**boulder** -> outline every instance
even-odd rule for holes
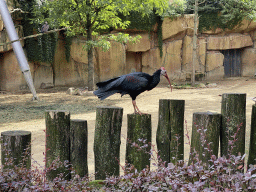
[[[130,36],[135,36],[140,35],[142,38],[137,42],[133,44],[134,43],[128,43],[127,46],[127,50],[125,51],[132,52],[144,52],[149,50],[150,48],[150,37],[149,33],[138,33]]]
[[[192,54],[193,50],[192,37],[188,36],[185,36],[184,41],[183,39],[182,55],[182,70],[188,72],[192,70]]]
[[[189,29],[194,27],[194,15],[192,14],[188,15],[184,15],[183,17],[179,17],[174,19],[168,18],[170,17],[165,17],[162,24],[162,39],[164,40],[169,38]]]
[[[0,18],[0,31],[2,31],[4,26],[3,21],[1,19],[1,15]]]
[[[215,51],[208,51],[206,55],[206,72],[212,71],[212,70],[221,66],[223,66],[224,56],[221,52]]]
[[[256,68],[256,49],[254,48],[247,48],[242,51],[241,59],[242,67],[242,76],[254,76]]]
[[[204,67],[206,62],[206,55],[207,39],[204,37],[199,37],[198,40],[198,55],[199,59],[198,63],[199,61],[198,66],[200,68],[196,69],[198,68],[195,69],[199,71],[204,71]]]
[[[10,42],[10,40],[6,31],[6,30],[1,31],[0,29],[0,43],[5,43]],[[11,44],[5,44],[4,46],[0,46],[0,52],[5,52],[9,51],[13,49]],[[19,38],[23,37],[23,29],[21,25],[17,25],[19,26],[15,26],[15,28]],[[20,41],[22,46],[24,46],[24,40],[23,40],[21,41]]]
[[[254,40],[255,42],[256,38],[256,29],[254,32],[253,30],[251,37],[252,35],[252,40]]]
[[[87,52],[84,47],[85,43],[85,40],[81,38],[73,38],[72,43],[70,48],[70,52],[71,58],[78,62],[88,63],[88,59]]]
[[[167,42],[163,44],[163,55],[161,59],[160,54],[160,52],[158,48],[154,48],[144,53],[142,53],[142,71],[148,73],[152,74],[154,71],[162,66],[165,67],[168,73],[169,74],[173,73],[178,70],[180,71],[181,69],[181,56],[182,44],[182,40],[175,40],[177,41]]]
[[[236,49],[251,46],[253,45],[253,42],[251,36],[248,34],[229,34],[231,35],[221,36],[209,36],[208,38],[207,49],[210,50],[219,50]]]
[[[101,81],[105,80],[122,75],[123,75],[125,71],[126,61],[126,55],[125,48],[124,44],[118,42],[112,41],[111,42],[111,46],[109,50],[108,51],[104,51],[100,48],[98,48],[96,49],[97,55],[97,64],[96,64],[99,72],[100,80]]]
[[[210,83],[205,86],[208,88],[216,88],[217,86],[217,84],[215,83]]]

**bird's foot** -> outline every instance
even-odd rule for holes
[[[147,113],[143,113],[139,111],[135,111],[134,114],[137,114],[142,115]]]

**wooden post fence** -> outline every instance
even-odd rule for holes
[[[218,157],[219,142],[221,123],[221,114],[208,112],[199,112],[193,114],[192,134],[191,141],[191,146],[190,153],[189,164],[197,162],[197,160],[195,157],[197,154],[199,159],[200,160],[204,163],[208,164],[210,159],[211,159],[211,155],[216,155],[214,156]]]
[[[126,155],[126,161],[128,164],[132,164],[139,171],[140,171],[147,167],[147,166],[150,167],[150,162],[151,154],[150,156],[151,144],[151,134],[152,130],[151,121],[151,115],[149,114],[141,114],[143,115],[135,114],[127,114],[127,134]],[[141,148],[139,150],[139,147],[143,147]]]
[[[249,166],[250,164],[255,165],[256,163],[256,105],[254,105],[252,106],[251,123],[251,130],[250,139],[249,154],[248,161],[247,165]]]
[[[158,154],[162,160],[169,164],[169,162],[176,163],[178,159],[179,160],[183,160],[184,158],[184,119],[185,101],[183,100],[176,100],[160,99],[159,102],[159,114],[158,127],[156,137],[158,152]]]
[[[119,176],[120,149],[121,139],[120,140],[122,122],[123,108],[115,107],[97,107],[96,112],[95,134],[94,139],[94,146],[95,168],[95,180],[104,180],[108,176]]]
[[[50,169],[47,173],[47,178],[51,180],[52,180],[56,177],[61,173],[62,173],[65,179],[70,179],[70,171],[69,171],[67,166],[65,166],[64,162],[70,163],[70,113],[67,111],[58,111],[52,110],[54,111],[46,111],[45,113],[46,131],[46,167]],[[59,168],[54,168],[58,163],[62,164],[57,166]],[[58,158],[60,162],[55,162]]]
[[[70,139],[70,161],[76,173],[77,174],[81,177],[88,175],[88,171],[87,154],[88,136],[87,121],[85,120],[76,119],[72,119],[70,123],[70,132],[71,130]]]
[[[237,154],[243,155],[245,152],[245,139],[246,117],[246,94],[244,93],[226,93],[222,95],[222,103],[221,107],[222,121],[221,132],[220,134],[221,156],[234,155],[239,155]],[[234,140],[234,135],[236,140],[235,142]],[[234,142],[231,144],[230,140]]]
[[[1,133],[2,138],[1,151],[1,162],[4,168],[11,168],[15,166],[24,167],[28,169],[32,168],[31,167],[31,132],[29,131],[20,131],[16,130],[18,131],[6,131]]]

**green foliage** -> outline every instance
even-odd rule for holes
[[[57,38],[57,34],[55,33],[51,33],[53,34],[46,34],[42,36],[39,36],[35,38],[30,38],[25,40],[25,48],[27,53],[27,57],[29,61],[40,62],[45,62],[49,63],[53,62],[54,57],[55,53]],[[19,2],[21,9],[26,13],[22,14],[23,18],[22,22],[24,35],[25,36],[33,35],[36,30],[37,32],[39,27],[40,28],[42,23],[31,23],[31,19],[35,19],[32,13],[33,12],[33,8],[36,4],[36,0],[18,0],[18,4]]]
[[[121,16],[125,17],[131,13],[131,14],[139,12],[144,17],[149,17],[154,7],[157,14],[162,14],[167,6],[168,5],[167,0],[154,1],[152,0],[143,1],[132,0],[134,1],[126,0],[122,1],[116,0],[101,1],[95,0],[75,0],[74,1],[64,0],[53,1],[43,1],[39,4],[35,6],[34,12],[35,16],[34,23],[41,23],[47,20],[51,27],[68,27],[68,36],[84,35],[87,39],[86,48],[98,47],[103,46],[104,49],[109,47],[110,44],[105,41],[116,40],[113,36],[110,38],[102,38],[101,36],[104,32],[108,32],[114,29],[126,29],[131,22],[127,19],[123,19]],[[90,38],[90,32],[93,38]],[[48,17],[45,16],[47,12]],[[133,40],[131,37],[129,40]]]
[[[66,61],[68,61],[69,63],[70,59],[70,54],[72,41],[72,37],[68,36],[65,36],[65,43],[64,48],[65,46],[65,51]]]
[[[186,10],[187,7],[186,0],[173,0],[173,2],[169,4],[169,6],[167,10],[166,10],[162,16],[167,16],[173,18],[175,18],[184,14]]]
[[[209,30],[218,28],[225,29],[231,29],[238,25],[242,22],[243,19],[255,19],[256,17],[256,2],[253,0],[199,0],[199,31]],[[194,11],[194,6],[195,0],[188,0],[187,3],[187,9],[185,13],[193,13]]]

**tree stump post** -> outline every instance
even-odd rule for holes
[[[94,146],[95,168],[95,180],[104,180],[108,176],[119,176],[120,149],[121,139],[120,140],[122,122],[123,108],[115,107],[97,107],[96,112],[96,120],[94,140]]]
[[[201,160],[204,164],[209,164],[209,160],[210,160],[212,155],[214,155],[218,158],[219,139],[221,126],[221,114],[208,112],[198,112],[193,114],[193,121],[192,130],[191,145],[189,163],[196,162],[195,155],[198,155],[200,161]]]
[[[222,113],[222,125],[220,134],[221,156],[234,155],[243,155],[245,152],[245,139],[246,117],[246,94],[244,93],[226,93],[222,95],[221,115]],[[236,134],[235,140],[234,142],[234,135]],[[232,143],[228,141],[232,141],[234,143]]]
[[[51,111],[46,111],[45,113],[46,131],[46,168],[48,168],[47,174],[47,178],[51,180],[52,180],[60,174],[63,174],[64,178],[69,180],[71,176],[67,166],[64,164],[69,163],[70,163],[70,112],[66,111],[61,111],[53,110]]]
[[[126,161],[128,164],[132,164],[139,172],[148,166],[150,169],[150,162],[151,154],[150,156],[151,144],[151,134],[152,130],[151,119],[151,115],[149,114],[141,114],[143,115],[135,114],[127,114],[127,122],[128,120],[127,129],[127,134],[126,155]],[[142,148],[140,147],[143,146]]]
[[[160,99],[159,102],[159,117],[157,133],[156,137],[158,152],[158,154],[162,160],[169,164],[169,162],[176,163],[178,159],[179,160],[183,160],[184,158],[184,117],[185,101],[183,100],[172,100]]]
[[[88,169],[87,156],[88,136],[87,121],[85,120],[76,119],[72,119],[70,123],[70,132],[71,130],[70,139],[70,148],[71,146],[70,153],[71,153],[70,157],[70,161],[76,173],[77,174],[81,177],[88,175]]]
[[[251,123],[251,127],[250,142],[249,151],[248,164],[247,162],[248,167],[248,169],[250,164],[255,165],[256,163],[256,146],[255,148],[256,144],[256,105],[253,105],[252,108]]]
[[[1,133],[2,138],[1,151],[1,162],[4,168],[12,168],[15,166],[24,167],[28,169],[32,168],[31,167],[31,132],[29,131],[21,131],[18,130],[14,131],[6,131]],[[13,162],[10,165],[9,162]]]

